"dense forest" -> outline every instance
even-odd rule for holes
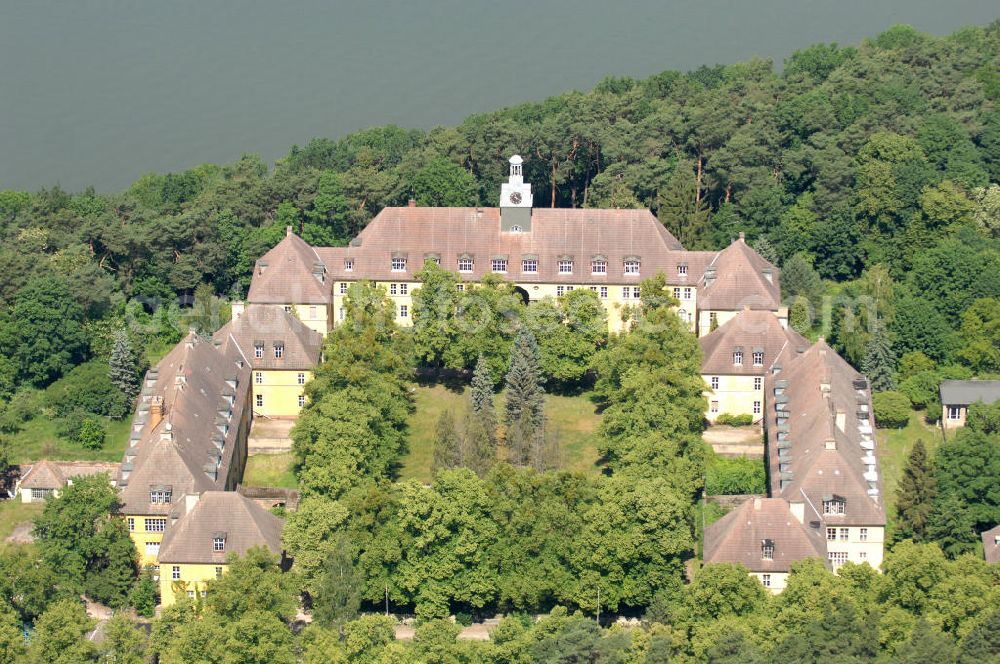
[[[36,523],[36,546],[0,550],[0,661],[140,661],[148,652],[164,662],[351,661],[386,662],[990,661],[1000,655],[1000,575],[975,556],[977,532],[1000,521],[1000,415],[995,408],[974,412],[966,429],[931,454],[915,446],[899,487],[884,575],[849,563],[836,576],[809,560],[799,565],[782,596],[771,597],[739,568],[719,564],[697,570],[698,512],[705,476],[699,346],[658,294],[663,276],[643,284],[639,323],[631,333],[609,337],[592,324],[553,327],[550,322],[603,316],[588,292],[526,310],[499,278],[458,296],[449,274],[428,264],[414,302],[414,329],[398,329],[384,292],[360,283],[351,290],[346,322],[332,331],[292,439],[302,505],[286,518],[285,545],[297,564],[287,575],[263,552],[246,556],[194,608],[182,601],[154,622],[148,639],[122,614],[109,623],[100,649],[82,636],[92,627],[75,598],[83,593],[108,604],[150,614],[156,588],[139,570],[106,481],[81,482],[47,505]],[[313,244],[344,244],[383,208],[415,199],[419,205],[494,205],[510,154],[521,153],[539,205],[649,208],[690,249],[720,249],[739,233],[782,268],[782,286],[796,329],[827,341],[872,379],[879,422],[905,422],[916,407],[931,421],[940,417],[939,380],[1000,374],[1000,22],[937,38],[901,25],[856,46],[817,45],[792,54],[780,72],[764,59],[634,79],[609,77],[594,88],[470,117],[456,127],[422,131],[383,126],[294,148],[272,168],[251,154],[232,164],[142,176],[126,192],[0,191],[0,457],[19,455],[6,441],[34,418],[52,418],[61,437],[83,448],[100,448],[109,419],[125,417],[145,363],[192,326],[210,333],[226,319],[226,301],[246,294],[254,260],[281,239],[288,224]],[[397,482],[415,371],[445,367],[474,375],[467,412],[441,418],[434,483]],[[542,391],[574,391],[584,382],[603,414],[599,434],[603,473],[585,476],[555,469],[548,457]],[[500,305],[477,337],[422,315],[468,305],[471,297]],[[449,613],[463,622],[499,611],[509,613],[488,644],[457,642]],[[357,613],[386,607],[415,613],[420,624],[412,644],[394,643],[391,620]],[[593,618],[602,609],[636,618],[641,627],[600,626]],[[293,622],[301,593],[317,621],[299,634]],[[515,308],[524,325],[509,326],[502,307]],[[504,386],[504,411],[493,412],[493,392]],[[495,463],[499,436],[511,463]],[[25,645],[20,625],[34,625],[32,643]]]

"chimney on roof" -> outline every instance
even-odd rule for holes
[[[762,504],[762,499],[759,497],[754,497],[753,502],[753,509],[758,512],[761,508]]]
[[[159,395],[151,397],[150,408],[150,430],[155,429],[162,420],[163,416],[163,397]]]
[[[286,228],[286,237],[291,236],[293,233],[293,228],[291,225],[287,225]]]
[[[738,237],[739,241],[741,242],[745,242],[745,233],[742,231],[740,231]]]
[[[793,516],[800,524],[804,522],[805,506],[804,502],[799,501],[795,502],[789,502],[789,509]]]
[[[418,207],[415,199],[413,198],[409,198],[411,199],[408,199],[407,207],[412,208]]]

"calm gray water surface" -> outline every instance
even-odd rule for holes
[[[225,162],[251,151],[271,160],[316,136],[336,137],[371,125],[389,123],[418,127],[457,123],[466,115],[569,90],[590,88],[607,74],[645,76],[668,68],[681,70],[760,55],[780,61],[794,50],[819,41],[852,43],[902,21],[938,35],[968,24],[986,24],[1000,15],[996,0],[515,0],[93,0],[0,0],[0,188],[36,188],[57,183],[73,191],[92,184],[100,190],[122,189],[143,172],[178,170],[207,161]]]

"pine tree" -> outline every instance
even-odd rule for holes
[[[896,357],[890,340],[883,324],[877,321],[873,325],[871,336],[865,348],[865,355],[862,362],[862,371],[869,378],[873,391],[889,391],[895,389],[895,380],[894,375],[896,363]]]
[[[753,242],[752,247],[761,257],[773,264],[777,265],[778,261],[776,250],[767,238],[768,237],[762,235]]]
[[[464,465],[474,471],[481,477],[486,475],[496,463],[497,457],[496,432],[495,424],[488,429],[485,425],[485,420],[470,409],[467,414],[464,431],[462,454]]]
[[[544,390],[541,385],[540,354],[534,335],[523,326],[518,332],[512,350],[509,370],[506,377],[505,423],[508,427],[506,440],[510,462],[516,465],[527,465],[533,456],[540,457],[544,441]]]
[[[139,392],[137,365],[135,353],[130,341],[124,329],[115,332],[112,350],[109,360],[111,382],[120,390],[123,396],[123,406],[114,414],[118,417],[123,417],[130,411],[134,399]]]
[[[458,467],[462,464],[461,442],[456,429],[453,414],[447,410],[442,412],[438,420],[435,445],[433,453],[432,470],[435,474],[440,471]]]
[[[667,187],[661,194],[658,201],[658,215],[660,220],[684,246],[693,249],[708,249],[710,228],[710,212],[703,199],[697,195],[697,183],[692,163],[682,161],[677,166],[668,183]]]
[[[939,495],[935,502],[934,511],[930,518],[927,529],[928,539],[937,543],[949,558],[954,558],[974,550],[978,538],[974,529],[974,521],[967,508],[960,499],[953,495]]]
[[[896,513],[897,517],[896,540],[911,539],[918,542],[927,541],[927,527],[933,511],[933,503],[937,493],[937,483],[923,441],[919,438],[914,444],[897,487]]]
[[[471,403],[472,411],[495,420],[493,393],[493,380],[487,363],[484,357],[480,354],[475,368],[471,385]]]

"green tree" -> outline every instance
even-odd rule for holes
[[[659,220],[687,249],[709,249],[710,211],[697,191],[697,182],[693,164],[687,161],[678,163],[665,188],[661,193],[657,203]]]
[[[463,440],[464,444],[463,455],[466,461],[466,465],[474,470],[481,476],[485,475],[497,461],[497,423],[494,404],[494,385],[489,368],[484,358],[480,356],[477,362],[472,380],[469,407],[465,423]]]
[[[960,329],[957,334],[958,349],[956,353],[957,359],[977,373],[1000,373],[1000,298],[983,298],[975,300],[971,307],[962,313]]]
[[[890,660],[893,664],[922,664],[928,662],[948,662],[955,661],[956,655],[956,644],[952,639],[933,628],[924,620],[919,620],[913,631],[911,638],[897,649]]]
[[[432,463],[432,472],[436,473],[441,470],[445,470],[458,467],[463,465],[462,450],[463,445],[455,425],[454,414],[449,410],[443,410],[440,415],[437,424]]]
[[[874,411],[876,426],[882,428],[902,428],[908,423],[911,410],[911,403],[904,393],[892,391],[876,392],[872,397],[872,403]]]
[[[345,533],[338,533],[334,539],[330,554],[327,558],[325,571],[313,602],[313,617],[321,626],[336,627],[356,618],[360,607],[363,589],[363,579],[354,565],[354,550]]]
[[[49,607],[36,623],[25,661],[30,664],[78,664],[98,661],[97,647],[85,637],[96,623],[88,617],[82,603],[76,599],[59,600]]]
[[[527,462],[532,451],[544,436],[545,416],[544,411],[544,392],[540,367],[540,355],[538,345],[532,332],[523,326],[516,336],[505,381],[506,394],[505,405],[505,422],[507,426],[507,445],[515,463],[523,465]]]
[[[76,440],[83,448],[90,450],[97,450],[103,448],[106,437],[106,431],[104,426],[100,420],[92,417],[86,417],[83,422]]]
[[[767,599],[767,592],[757,580],[747,574],[744,566],[728,563],[718,563],[704,566],[697,574],[685,593],[689,612],[694,620],[711,621],[727,615],[743,616],[757,612],[765,606]]]
[[[475,205],[477,201],[477,186],[474,177],[466,170],[459,165],[447,159],[441,157],[432,160],[410,177],[408,184],[414,198],[419,206],[440,207],[467,207]]]
[[[132,620],[122,613],[116,613],[106,624],[104,630],[105,638],[100,647],[100,661],[104,664],[143,664],[146,660],[146,634]]]
[[[457,280],[455,274],[441,267],[432,261],[427,261],[422,270],[414,276],[422,283],[412,294],[414,351],[418,362],[424,366],[437,367],[443,366],[448,348],[455,340],[454,329],[456,308],[458,299]]]
[[[968,512],[977,533],[986,530],[1000,521],[1000,499],[993,478],[1000,477],[1000,436],[987,434],[965,428],[957,431],[952,439],[937,447],[934,464],[938,483],[939,498],[946,499],[953,496]]]
[[[912,539],[918,542],[928,541],[928,527],[937,493],[937,482],[922,439],[918,439],[913,446],[896,489],[896,539]]]
[[[128,413],[139,390],[138,364],[135,352],[125,330],[118,330],[114,336],[114,342],[109,360],[109,376],[112,382],[122,394],[122,406],[116,413],[108,413],[118,418],[124,417]]]
[[[15,611],[4,600],[0,602],[0,664],[14,664],[19,661],[25,650],[25,642],[21,624]]]
[[[960,643],[959,660],[960,664],[977,664],[981,662],[994,661],[1000,654],[1000,610],[993,610],[980,625],[976,626]]]
[[[299,608],[294,576],[280,570],[278,557],[263,547],[252,547],[241,557],[233,555],[228,560],[229,571],[220,578],[209,582],[206,603],[207,610],[225,619],[234,620],[252,612],[267,613],[285,622],[291,621]]]
[[[17,292],[14,306],[11,312],[10,327],[12,331],[12,358],[18,365],[22,380],[41,386],[48,384],[85,358],[86,350],[86,340],[82,325],[84,313],[82,308],[72,294],[65,280],[55,276],[35,278]]]
[[[896,356],[893,350],[891,341],[883,324],[876,322],[871,332],[871,336],[865,348],[865,353],[862,365],[862,372],[870,379],[872,390],[880,392],[896,390],[895,372],[896,366]]]

